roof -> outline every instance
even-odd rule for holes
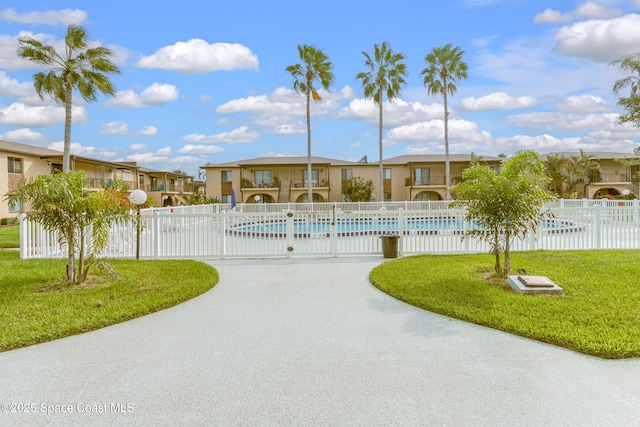
[[[279,156],[277,157],[262,157],[217,164],[213,164],[201,166],[202,169],[210,168],[233,167],[238,167],[258,165],[273,165],[277,166],[282,165],[308,165],[308,158],[305,156]],[[311,156],[311,163],[314,165],[324,165],[339,166],[344,165],[346,166],[365,165],[370,163],[352,162],[315,156]]]
[[[31,155],[42,157],[49,156],[62,155],[63,153],[58,151],[49,149],[47,148],[30,145],[22,144],[10,141],[0,140],[0,151],[5,151]]]
[[[61,158],[64,154],[60,151],[54,150],[42,147],[2,140],[0,140],[0,151],[3,151],[36,156],[42,158]],[[179,176],[192,177],[190,175],[172,172],[160,171],[138,166],[136,162],[131,162],[125,161],[121,162],[115,161],[108,161],[71,154],[73,158],[79,159],[85,162],[105,164],[113,165],[117,168],[133,168],[148,173],[156,173],[169,174]]]
[[[411,163],[444,163],[447,157],[443,154],[435,154],[433,155],[403,155],[384,160],[384,164],[393,165],[405,165]],[[472,157],[472,154],[450,154],[449,157],[450,162],[463,162],[467,163],[471,161]],[[502,157],[473,155],[474,158],[486,161],[491,161],[500,162],[504,160]]]
[[[602,152],[592,152],[584,151],[584,153],[596,159],[601,160],[611,160],[625,158],[634,158],[638,156],[633,153]],[[544,157],[555,156],[566,157],[579,156],[581,152],[577,151],[572,152],[553,152],[542,154],[541,157],[546,158]]]

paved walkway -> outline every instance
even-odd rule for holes
[[[380,258],[342,258],[330,259],[228,260],[209,262],[219,270],[221,281],[212,291],[177,307],[101,330],[0,354],[0,404],[15,403],[14,410],[31,403],[34,413],[0,413],[0,425],[239,425],[308,426],[443,425],[485,426],[544,425],[637,425],[640,421],[640,360],[606,361],[426,312],[392,299],[368,284],[368,272],[384,260]],[[59,411],[46,415],[45,410]]]

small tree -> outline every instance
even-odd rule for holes
[[[374,184],[372,180],[365,181],[362,177],[354,177],[343,182],[343,188],[342,188],[345,199],[348,202],[370,202],[373,192],[373,188]]]
[[[31,204],[31,211],[26,215],[29,219],[39,223],[48,231],[57,233],[59,244],[67,247],[67,278],[69,284],[83,284],[96,254],[100,253],[107,245],[110,225],[115,221],[124,221],[132,219],[130,212],[130,205],[120,185],[115,184],[109,188],[91,192],[88,188],[86,174],[82,171],[39,175],[7,195],[10,203],[14,203],[18,200]],[[78,259],[76,264],[76,254]]]
[[[199,205],[214,204],[218,204],[222,202],[216,197],[210,197],[203,194],[196,194],[182,195],[182,200],[184,205]]]
[[[463,171],[463,181],[452,188],[453,192],[460,198],[451,204],[456,207],[463,207],[467,209],[465,217],[467,221],[475,221],[476,225],[462,238],[475,237],[488,242],[495,257],[495,272],[502,277],[508,275],[511,269],[510,248],[512,240],[517,237],[524,237],[528,232],[536,229],[540,220],[549,214],[541,212],[542,207],[550,201],[555,199],[555,195],[544,189],[549,180],[544,174],[544,163],[534,151],[523,151],[516,154],[504,163],[502,168],[498,174],[488,166],[476,163]],[[504,252],[504,266],[500,266],[500,252]]]

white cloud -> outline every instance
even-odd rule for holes
[[[148,148],[146,144],[138,143],[140,144],[134,144],[130,145],[129,149],[133,151],[142,151]]]
[[[142,127],[140,131],[138,132],[140,136],[153,136],[157,135],[158,131],[156,127],[149,125],[147,125]]]
[[[431,120],[398,127],[390,130],[387,134],[388,141],[403,142],[419,142],[425,144],[444,144],[444,120]],[[489,132],[480,130],[475,122],[459,119],[453,119],[448,121],[449,127],[449,139],[450,143],[455,143],[461,141],[472,143],[484,144],[491,141],[491,136]]]
[[[383,125],[390,127],[408,124],[413,122],[427,120],[443,116],[444,112],[443,106],[437,103],[429,104],[423,104],[419,102],[409,102],[397,99],[392,102],[385,101],[383,104]],[[359,98],[351,101],[347,107],[343,107],[339,112],[339,118],[362,120],[372,124],[378,124],[379,116],[379,106],[370,99]]]
[[[15,22],[23,24],[39,24],[56,25],[60,24],[65,26],[82,24],[83,22],[87,21],[88,17],[85,11],[77,9],[66,9],[55,11],[43,11],[37,12],[17,13],[13,7],[0,11],[0,19],[10,22]]]
[[[145,153],[137,153],[126,156],[126,160],[136,162],[140,164],[156,163],[169,162],[169,156],[165,154],[147,152]]]
[[[301,123],[300,119],[306,116],[306,96],[289,89],[281,87],[274,90],[271,94],[252,96],[231,100],[217,107],[216,114],[240,114],[245,113],[250,115],[250,124],[263,127],[265,132],[275,134],[296,134],[306,132],[306,121]],[[312,116],[324,116],[336,111],[340,108],[340,101],[353,98],[353,91],[349,86],[345,86],[340,90],[335,92],[322,89],[318,91],[322,100],[318,102],[313,101],[310,108]]]
[[[200,39],[192,39],[186,42],[178,42],[173,45],[163,47],[150,56],[143,57],[135,65],[142,68],[156,68],[180,72],[186,74],[204,73],[221,70],[248,69],[258,69],[258,58],[250,49],[240,44],[218,43],[210,44]]]
[[[571,22],[572,18],[571,14],[564,14],[558,11],[547,8],[544,12],[541,13],[534,16],[534,22],[542,24],[553,24]]]
[[[58,106],[31,106],[21,103],[14,103],[6,107],[0,106],[0,124],[34,127],[48,127],[57,124],[64,123],[65,117],[65,111],[64,107]],[[72,110],[72,123],[83,123],[87,121],[86,110],[81,106],[74,106]]]
[[[496,92],[479,98],[472,97],[464,98],[462,101],[462,109],[469,111],[492,111],[510,109],[528,108],[534,106],[537,102],[536,98],[529,96],[513,97],[503,92]]]
[[[173,149],[169,146],[165,146],[167,147],[159,148],[156,152],[160,155],[167,155],[171,154],[172,150]]]
[[[115,152],[103,148],[90,146],[84,146],[80,143],[72,142],[71,145],[71,153],[75,155],[86,157],[95,158],[113,158],[116,154]],[[59,142],[54,142],[48,145],[48,149],[56,150],[62,152],[64,148],[64,141],[57,141]]]
[[[609,111],[610,109],[602,98],[598,96],[588,95],[581,95],[579,96],[571,96],[557,103],[556,109],[561,112],[585,113],[594,112],[602,112]]]
[[[506,119],[509,123],[522,129],[534,131],[561,132],[572,132],[577,133],[599,128],[611,129],[617,127],[618,118],[618,114],[598,114],[592,113],[586,114],[574,113],[537,112],[511,116]]]
[[[588,2],[581,5],[574,10],[573,14],[577,17],[583,19],[608,19],[616,17],[621,15],[622,11],[617,8],[610,8],[603,5],[592,2]]]
[[[121,136],[129,134],[129,125],[123,122],[115,121],[111,122],[102,124],[100,129],[100,133],[106,135],[121,135]]]
[[[177,151],[181,153],[204,154],[219,154],[224,152],[224,148],[219,146],[211,145],[201,145],[186,144],[182,148]]]
[[[0,136],[0,139],[22,143],[37,142],[42,142],[47,140],[47,137],[41,133],[35,132],[27,128],[23,128],[19,129],[11,130]]]
[[[0,70],[0,97],[14,97],[18,98],[30,96],[34,94],[35,90],[32,83],[26,83],[28,82],[21,83],[16,80],[11,78],[4,72]]]
[[[624,16],[608,20],[590,20],[576,23],[570,26],[561,28],[556,35],[556,41],[555,52],[565,55],[591,58],[596,61],[608,62],[619,57],[637,52],[640,41],[640,15],[631,13]]]
[[[193,134],[186,135],[183,140],[187,142],[200,143],[218,143],[237,144],[252,143],[261,135],[255,131],[249,131],[246,125],[228,132],[213,135]]]
[[[608,139],[594,138],[594,136],[584,136],[560,138],[546,134],[541,135],[518,135],[507,137],[496,138],[495,147],[498,151],[510,153],[526,149],[532,149],[542,154],[551,152],[564,151],[579,151],[580,149],[590,152],[604,151],[605,152],[632,152],[634,145],[632,141],[621,139]]]
[[[141,108],[170,103],[178,99],[179,95],[179,90],[175,85],[154,83],[138,94],[131,90],[122,91],[117,93],[115,98],[109,99],[104,105],[111,107],[136,108]]]

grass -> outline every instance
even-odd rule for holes
[[[91,276],[87,286],[79,287],[70,287],[62,280],[65,273],[65,260],[21,260],[17,251],[0,250],[0,348],[0,352],[93,330],[158,311],[188,300],[211,289],[218,281],[218,272],[209,265],[197,261],[179,260],[162,261],[108,260],[110,264],[121,277],[119,281],[104,273]]]
[[[513,292],[505,281],[492,279],[493,256],[487,254],[471,255],[425,255],[401,258],[381,264],[370,273],[370,281],[381,290],[398,299],[430,311],[571,349],[583,353],[610,359],[640,357],[640,254],[639,250],[608,250],[604,251],[573,251],[561,252],[539,251],[512,254],[512,269],[525,269],[527,274],[547,276],[565,290],[565,296],[526,295]]]
[[[0,226],[0,248],[20,248],[19,233],[19,225],[11,225],[9,226]]]

